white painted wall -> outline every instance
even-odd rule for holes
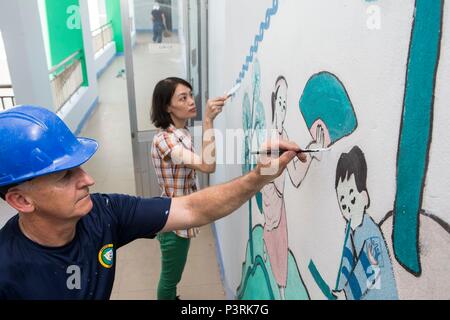
[[[271,128],[271,96],[277,76],[284,75],[288,82],[288,103],[285,127],[291,139],[304,148],[312,138],[299,110],[299,100],[307,82],[313,74],[323,71],[333,73],[343,82],[357,115],[358,127],[351,135],[338,141],[322,159],[313,163],[299,189],[295,188],[286,176],[284,193],[287,216],[288,243],[311,299],[325,299],[307,266],[313,260],[324,279],[333,289],[338,272],[345,233],[345,221],[341,215],[334,185],[336,166],[340,156],[356,145],[363,150],[368,168],[367,186],[371,202],[368,212],[375,222],[379,223],[393,207],[396,193],[396,163],[408,57],[415,1],[411,0],[400,1],[386,0],[368,2],[360,1],[345,4],[337,0],[300,1],[286,0],[279,2],[278,12],[273,17],[255,56],[261,65],[261,101],[264,107],[266,122]],[[422,209],[442,220],[442,225],[422,215],[420,235],[422,275],[417,277],[404,270],[392,254],[392,218],[388,219],[381,229],[390,253],[400,298],[449,298],[450,281],[446,274],[450,271],[448,266],[450,238],[448,226],[450,222],[449,192],[450,188],[450,151],[449,136],[446,129],[450,122],[450,91],[447,84],[450,75],[450,6],[444,6],[444,20],[440,60],[436,83],[432,142]],[[211,1],[209,7],[210,26],[209,30],[210,96],[220,95],[235,83],[268,9],[273,5],[273,0],[229,0],[222,3]],[[242,267],[249,238],[249,211],[247,203],[233,215],[216,223],[219,243],[225,270],[225,283],[228,293],[235,293],[242,280]],[[238,93],[215,124],[221,130],[242,128],[243,114],[242,104],[244,93],[252,93],[252,76],[254,63],[251,63]],[[220,166],[212,179],[212,184],[223,182],[242,175],[241,165]],[[371,30],[366,26],[370,15],[367,10],[373,4],[380,10],[381,29]],[[264,225],[265,220],[253,198],[252,225]],[[222,148],[219,141],[217,158],[221,159]]]
[[[11,82],[9,70],[7,62],[7,59],[2,36],[1,31],[0,32],[0,84],[11,84]]]
[[[41,24],[44,43],[44,44],[46,51],[47,63],[49,71],[52,68],[50,51],[49,40],[49,34],[47,20],[47,12],[45,4],[45,0],[38,0],[39,15],[40,17]]]

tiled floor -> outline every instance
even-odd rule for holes
[[[124,64],[123,57],[118,57],[104,73],[99,80],[99,104],[80,135],[93,138],[100,142],[100,150],[84,167],[97,181],[91,192],[135,194],[134,175],[125,79],[115,77]],[[160,259],[159,242],[155,240],[138,240],[118,250],[117,257],[117,274],[111,299],[155,299],[160,269]],[[171,40],[172,45],[160,46],[148,43],[148,35],[138,35],[137,45],[134,50],[135,62],[135,79],[137,91],[139,126],[140,130],[151,129],[148,119],[151,91],[158,80],[170,75],[182,76],[180,45]],[[215,242],[210,226],[202,227],[199,237],[192,240],[187,265],[177,292],[183,300],[212,299],[227,299],[221,282],[218,262],[216,257]]]

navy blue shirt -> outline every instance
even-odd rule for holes
[[[157,23],[163,24],[163,13],[162,11],[158,9],[159,10],[153,10],[151,13],[154,19],[154,22]]]
[[[110,298],[115,274],[115,258],[117,249],[139,238],[153,238],[166,225],[172,199],[166,198],[145,199],[121,195],[106,195],[94,194],[90,196],[93,202],[93,210],[78,222],[75,237],[70,243],[62,247],[52,248],[42,246],[28,239],[21,231],[18,224],[18,215],[12,217],[0,231],[0,299],[25,299],[29,300],[42,299],[91,299],[104,300]]]

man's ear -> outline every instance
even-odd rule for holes
[[[370,197],[367,191],[365,189],[362,193],[362,195],[364,203],[365,209],[368,209],[370,206]]]
[[[9,191],[8,192],[5,196],[5,199],[8,204],[19,212],[29,213],[34,211],[35,207],[33,201],[20,190],[18,189],[13,189]]]

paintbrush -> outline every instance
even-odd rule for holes
[[[253,155],[264,155],[268,156],[275,155],[280,156],[289,150],[280,149],[278,150],[274,150],[254,151],[250,153]],[[307,149],[301,150],[297,153],[299,154],[304,153],[314,153],[330,151],[332,149],[330,148],[318,148],[314,149]]]

